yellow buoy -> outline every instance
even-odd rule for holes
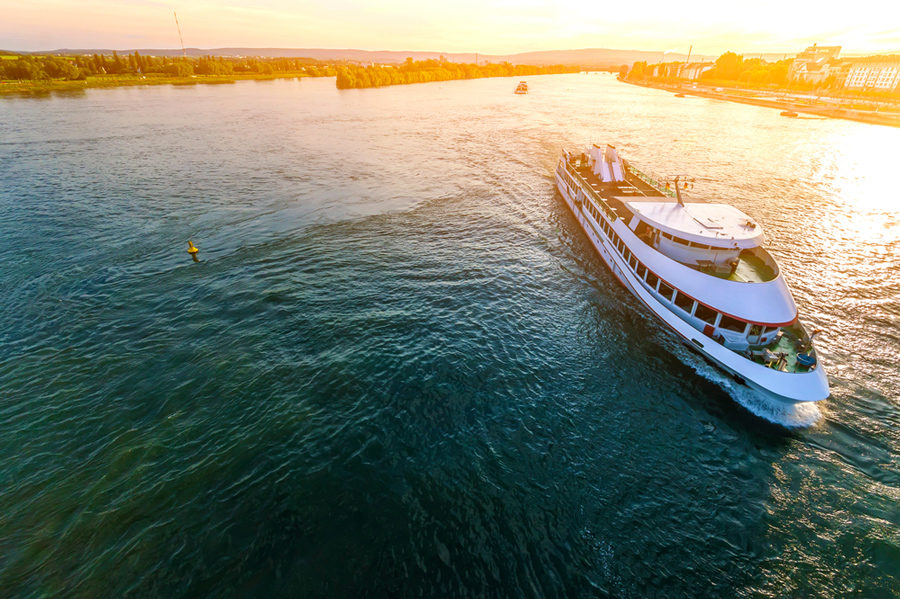
[[[194,262],[199,262],[199,258],[198,258],[197,254],[199,251],[199,249],[193,245],[191,241],[188,241],[189,249],[188,247],[188,252],[191,256]]]

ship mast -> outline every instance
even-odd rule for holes
[[[686,175],[674,175],[674,182],[676,194],[677,203],[684,207],[685,205],[681,194],[681,190],[680,183],[684,182],[684,188],[687,189],[687,183],[689,182],[693,183],[695,179]]]

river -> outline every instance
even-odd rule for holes
[[[0,597],[434,597],[897,597],[900,592],[900,216],[894,174],[900,130],[823,118],[780,119],[777,111],[625,85],[606,73],[528,77],[529,95],[514,95],[517,79],[490,79],[338,91],[332,79],[90,90],[77,94],[0,99]],[[552,173],[562,148],[579,150],[591,142],[615,142],[625,157],[648,171],[694,175],[697,195],[732,203],[761,223],[808,326],[825,330],[816,344],[832,388],[832,398],[798,415],[767,408],[681,346],[619,286],[594,253],[554,188]],[[186,253],[188,239],[200,248],[198,263]]]

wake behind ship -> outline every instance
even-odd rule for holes
[[[576,156],[564,150],[555,174],[558,189],[602,259],[621,283],[687,344],[722,369],[763,396],[788,405],[825,400],[830,393],[826,375],[818,360],[811,335],[800,322],[797,306],[775,260],[763,247],[765,237],[761,227],[741,211],[729,205],[690,201],[682,193],[682,181],[676,178],[673,186],[645,174],[620,157],[615,147],[593,145],[588,151]]]

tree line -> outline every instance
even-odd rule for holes
[[[715,65],[700,76],[700,80],[739,82],[754,85],[763,85],[767,84],[782,85],[786,84],[789,69],[793,59],[788,59],[775,62],[769,62],[761,58],[753,58],[747,59],[733,52],[726,52],[715,61]],[[656,69],[656,78],[678,78],[678,69],[684,64],[677,62],[649,64],[645,61],[635,62],[626,77],[630,79],[642,79],[649,76]]]
[[[561,65],[542,67],[527,65],[514,65],[508,62],[494,63],[482,65],[467,63],[457,63],[447,62],[442,56],[441,60],[430,59],[417,62],[408,57],[405,62],[399,66],[387,65],[377,65],[365,66],[347,65],[339,67],[337,71],[336,85],[338,89],[365,88],[404,84],[492,77],[525,76],[544,74],[554,74],[579,72],[579,67],[569,67]]]
[[[274,58],[267,59],[249,58],[231,58],[207,56],[198,58],[142,56],[138,51],[120,57],[116,51],[110,56],[100,54],[71,56],[20,56],[14,60],[6,59],[0,61],[0,79],[31,80],[84,80],[89,77],[107,75],[149,75],[180,77],[189,77],[195,75],[207,75],[230,76],[238,74],[274,75],[280,73],[303,73],[310,76],[333,76],[337,74],[333,66],[308,59]]]
[[[40,56],[24,55],[11,59],[0,60],[0,80],[48,81],[53,80],[82,80],[112,76],[134,77],[139,76],[170,77],[258,75],[276,75],[280,73],[303,74],[314,77],[335,76],[338,89],[377,87],[391,85],[492,77],[523,76],[579,72],[579,67],[516,65],[506,62],[482,64],[452,63],[443,59],[415,61],[409,57],[402,65],[377,65],[365,66],[325,63],[311,59],[285,58],[181,57],[166,57],[144,56],[136,51],[121,56],[117,53],[68,56]]]

